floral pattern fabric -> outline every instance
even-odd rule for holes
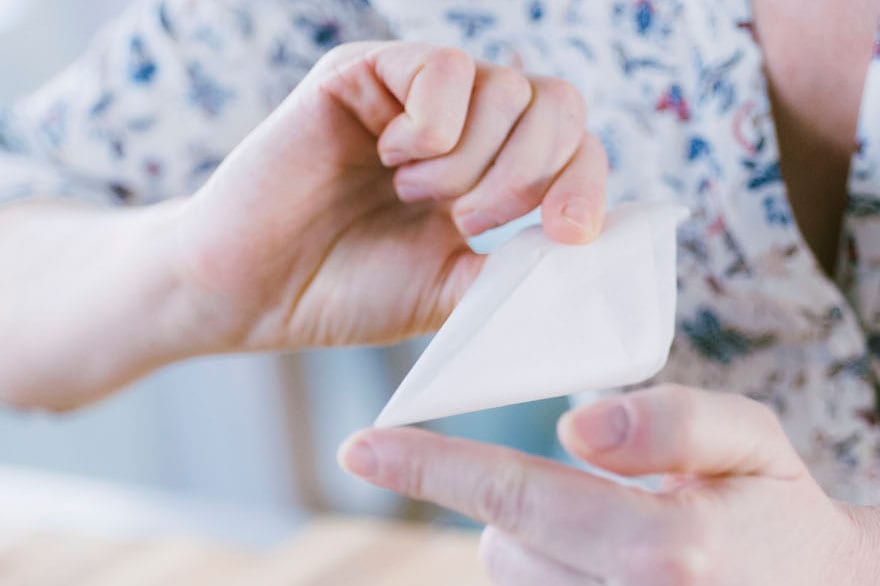
[[[692,216],[680,231],[678,331],[669,363],[656,379],[748,395],[773,407],[814,476],[834,496],[856,502],[880,503],[880,449],[876,397],[880,367],[880,50],[869,71],[859,131],[859,151],[854,155],[838,280],[825,277],[794,221],[780,171],[778,148],[759,46],[754,38],[749,0],[351,0],[151,0],[137,4],[105,32],[86,55],[53,82],[0,115],[0,201],[36,196],[81,198],[108,204],[146,204],[195,191],[237,142],[279,103],[326,50],[343,41],[397,37],[461,47],[479,58],[569,80],[583,91],[591,107],[590,127],[606,144],[612,169],[608,187],[610,204],[637,199],[674,199],[692,208]]]

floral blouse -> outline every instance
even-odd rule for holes
[[[287,0],[148,0],[138,3],[96,39],[89,53],[44,88],[0,113],[0,202],[30,197],[78,198],[108,205],[141,205],[196,191],[227,153],[286,96],[322,54],[337,43],[364,39],[401,38],[459,46],[480,58],[570,80],[585,93],[591,108],[590,128],[606,143],[612,169],[608,190],[610,204],[633,199],[673,199],[688,205],[694,214],[680,231],[678,328],[669,363],[657,379],[748,395],[773,407],[812,473],[832,496],[856,502],[880,503],[880,426],[876,401],[880,368],[880,50],[869,73],[852,173],[838,280],[826,279],[794,220],[780,173],[779,155],[760,49],[751,32],[748,0]]]

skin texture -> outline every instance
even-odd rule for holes
[[[480,553],[491,577],[498,586],[524,586],[541,583],[563,586],[606,584],[618,586],[742,586],[776,584],[808,586],[876,584],[880,573],[877,557],[876,512],[837,504],[827,498],[805,469],[770,410],[743,397],[667,385],[609,400],[568,413],[559,423],[559,439],[573,456],[624,476],[664,475],[663,490],[655,494],[621,486],[568,466],[497,447],[443,437],[416,429],[374,429],[355,435],[340,450],[340,463],[350,472],[378,486],[453,509],[487,524]]]
[[[540,207],[546,234],[562,243],[584,243],[597,236],[603,217],[607,161],[599,140],[585,132],[586,105],[576,89],[561,80],[524,76],[510,69],[478,63],[460,51],[410,43],[362,43],[342,46],[326,55],[286,101],[227,158],[209,182],[195,196],[139,210],[102,210],[47,200],[7,206],[0,210],[0,269],[13,277],[0,285],[0,331],[15,342],[0,353],[0,401],[25,407],[67,410],[97,399],[161,365],[199,354],[391,342],[437,329],[478,274],[484,259],[468,249],[465,239]]]

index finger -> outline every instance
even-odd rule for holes
[[[518,538],[554,559],[567,563],[576,560],[591,570],[600,570],[621,561],[614,559],[632,536],[660,517],[660,510],[652,495],[628,489],[573,468],[504,448],[458,439],[446,438],[420,429],[368,429],[350,438],[340,449],[339,462],[345,469],[369,482],[413,498],[432,502],[457,511]]]

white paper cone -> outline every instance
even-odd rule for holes
[[[539,226],[525,230],[491,255],[480,275],[401,384],[374,424],[378,427],[390,427],[511,404],[639,383],[657,373],[667,360],[674,331],[676,292],[676,227],[687,215],[687,209],[673,203],[624,204],[609,213],[602,234],[594,243],[582,246],[561,245],[547,239]]]

